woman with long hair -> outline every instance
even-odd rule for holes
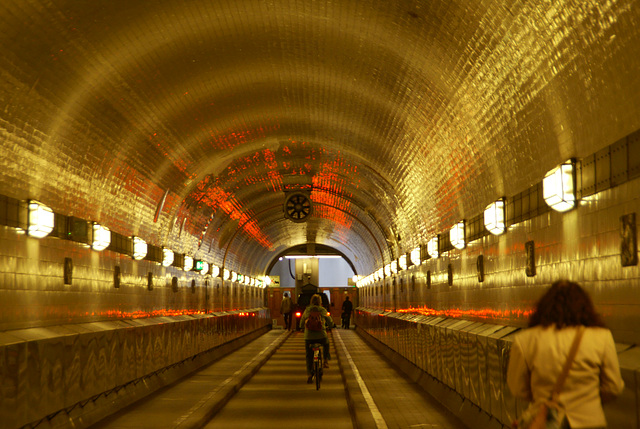
[[[558,398],[567,413],[563,428],[605,428],[606,424],[602,402],[615,398],[624,388],[613,337],[597,313],[589,296],[577,283],[563,280],[554,283],[538,302],[529,322],[529,328],[516,334],[512,345],[507,373],[507,383],[514,396],[530,401],[549,398],[565,362],[577,331],[583,326],[584,331],[574,360]]]

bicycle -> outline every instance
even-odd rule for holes
[[[313,343],[308,346],[313,350],[313,368],[316,381],[316,390],[319,390],[323,374],[323,348],[324,348],[323,344],[317,343]]]

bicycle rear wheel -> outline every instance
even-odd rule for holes
[[[316,390],[319,390],[320,388],[322,373],[322,366],[321,359],[319,358],[314,361],[314,366],[316,385]]]

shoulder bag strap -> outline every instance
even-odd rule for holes
[[[580,326],[576,333],[573,341],[566,361],[563,368],[562,372],[559,376],[557,380],[551,395],[552,398],[556,398],[562,389],[568,375],[571,366],[574,360],[578,350],[580,342],[584,332],[584,326]]]

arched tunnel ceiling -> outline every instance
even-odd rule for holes
[[[368,274],[396,254],[407,251],[460,219],[478,215],[487,204],[501,196],[515,194],[540,181],[546,171],[569,158],[589,155],[640,127],[639,37],[640,10],[636,1],[394,1],[196,0],[185,2],[162,0],[27,1],[9,0],[0,4],[0,101],[0,140],[3,152],[1,192],[17,198],[39,198],[59,212],[99,221],[124,234],[139,234],[155,245],[166,245],[257,275],[283,249],[310,242],[331,246],[348,256],[361,274]],[[285,220],[282,211],[286,191],[308,190],[316,208],[306,224]]]

